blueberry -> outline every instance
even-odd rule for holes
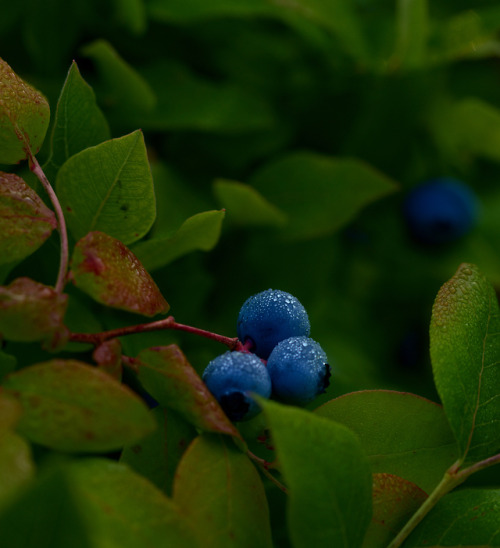
[[[209,390],[217,400],[230,420],[235,422],[249,419],[260,413],[260,409],[249,393],[253,392],[268,399],[271,394],[271,381],[266,367],[259,357],[251,353],[233,352],[228,351],[212,360],[205,369],[202,377]]]
[[[430,180],[412,190],[407,197],[404,204],[404,213],[410,232],[415,239],[426,244],[443,244],[453,242],[468,233],[477,222],[479,205],[475,193],[465,184],[458,180],[448,177],[443,177]]]
[[[282,401],[289,403],[303,404],[312,400],[318,395],[324,392],[328,386],[331,373],[331,369],[325,352],[317,342],[305,336],[289,338],[280,342],[273,350],[267,362],[268,371],[271,378],[273,397]]]
[[[237,328],[238,339],[244,343],[249,340],[253,343],[252,351],[263,359],[267,359],[274,347],[281,341],[293,336],[308,336],[310,332],[309,318],[305,309],[298,299],[286,292],[279,290],[268,289],[249,298],[243,305],[239,313]]]

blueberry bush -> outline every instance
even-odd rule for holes
[[[349,547],[500,546],[500,195],[499,6],[488,0],[431,3],[424,0],[294,0],[184,0],[23,0],[2,5],[0,34],[0,544],[6,548]]]

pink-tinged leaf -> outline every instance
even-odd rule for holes
[[[68,335],[68,329],[62,324],[67,305],[67,295],[58,293],[51,287],[36,282],[29,278],[23,277],[15,279],[9,286],[0,286],[0,333],[5,339],[20,342],[45,341],[49,347],[54,348],[65,343]]]
[[[108,374],[117,381],[121,381],[122,373],[122,347],[119,339],[111,339],[104,342],[95,349],[92,356],[98,367],[102,371]]]
[[[88,294],[95,300],[110,307],[116,308],[148,316],[168,312],[169,306],[154,281],[134,254],[120,241],[102,232],[95,231],[89,233],[77,242],[73,253],[70,276],[76,286]]]
[[[7,376],[3,389],[18,399],[22,405],[24,412],[17,426],[18,431],[32,441],[59,451],[78,452],[108,451],[118,449],[128,444],[136,442],[153,431],[156,425],[143,401],[131,390],[96,368],[75,360],[63,360],[57,359],[31,366]]]
[[[47,240],[51,233],[57,226],[55,215],[43,202],[39,196],[27,185],[21,177],[11,173],[0,172],[0,264],[5,264],[22,260],[34,252]]]
[[[176,344],[162,347],[155,347],[143,350],[138,356],[139,372],[138,376],[145,389],[162,405],[173,409],[183,416],[188,422],[205,431],[227,434],[241,438],[239,432],[229,420],[202,380]]]
[[[372,520],[364,540],[363,548],[385,548],[427,497],[426,493],[413,483],[393,474],[381,473],[373,475],[373,511]]]
[[[0,58],[0,164],[15,164],[28,157],[28,150],[32,150],[33,155],[37,153],[43,142],[50,120],[50,109],[46,98],[36,90],[21,79],[4,60]]]

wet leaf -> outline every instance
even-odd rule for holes
[[[57,226],[55,215],[44,203],[38,195],[25,183],[23,179],[15,174],[0,172],[0,264],[6,264],[19,261],[33,253],[47,240],[52,232]]]
[[[120,241],[102,232],[95,231],[88,234],[77,243],[72,256],[70,277],[76,286],[97,301],[108,306],[148,316],[168,312],[169,306],[154,281],[134,254]]]
[[[43,142],[50,120],[50,109],[46,99],[43,95],[21,79],[4,60],[0,58],[0,164],[15,164],[28,157],[27,150],[31,150],[33,154],[37,153]]]
[[[96,368],[75,360],[64,360],[57,359],[30,366],[8,376],[3,383],[4,390],[14,396],[21,402],[24,412],[18,424],[18,431],[32,441],[56,450],[72,452],[111,451],[137,441],[151,432],[156,426],[143,401],[133,392]]]

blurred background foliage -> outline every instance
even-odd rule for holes
[[[500,286],[500,7],[493,1],[427,3],[422,0],[82,0],[22,0],[3,3],[0,21],[0,55],[16,72],[48,97],[54,115],[58,97],[73,59],[91,86],[116,138],[140,128],[145,133],[157,197],[157,220],[150,234],[170,235],[190,216],[205,211],[226,208],[220,241],[211,252],[194,251],[151,271],[178,321],[235,337],[238,310],[248,296],[268,288],[287,290],[299,298],[310,314],[313,336],[329,354],[335,376],[325,399],[353,390],[379,387],[406,390],[436,399],[429,362],[428,331],[432,303],[439,288],[463,261],[476,263],[493,283]],[[409,238],[400,207],[408,190],[428,178],[449,175],[465,181],[475,190],[482,204],[480,224],[466,238],[445,247],[423,247]],[[125,352],[134,356],[145,346],[178,342],[199,371],[222,349],[215,343],[172,332],[130,336],[124,343]],[[142,321],[136,316],[103,310],[72,288],[68,322],[73,330],[90,331]],[[54,282],[58,259],[58,239],[54,238],[3,277],[7,280],[26,274],[48,285]],[[17,355],[21,366],[43,359],[37,345],[6,344],[5,351]],[[48,158],[48,139],[38,158],[42,164]],[[83,356],[88,349],[72,345]],[[26,175],[26,165],[15,169]]]

